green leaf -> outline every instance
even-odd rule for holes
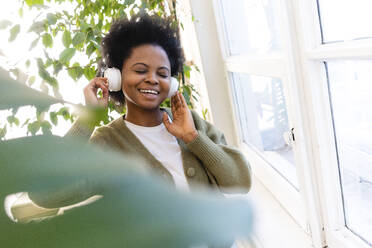
[[[29,123],[30,119],[31,118],[27,118],[24,123],[23,123],[21,127],[23,128],[23,127]]]
[[[74,63],[72,68],[69,68],[68,70],[68,74],[75,80],[79,79],[83,74],[84,70],[83,69],[78,63]]]
[[[44,31],[45,27],[45,22],[43,21],[37,21],[39,22],[34,22],[29,29],[28,32],[36,32],[34,33],[39,34]]]
[[[184,85],[183,87],[183,91],[182,93],[188,105],[192,104],[191,103],[190,100],[191,94],[191,90],[189,86],[188,85]]]
[[[73,47],[74,46],[76,46],[84,42],[85,40],[85,34],[81,32],[80,32],[76,34],[72,40]]]
[[[49,13],[47,15],[47,19],[49,24],[52,25],[56,24],[57,20],[57,18],[55,14]]]
[[[0,139],[3,139],[5,136],[7,132],[7,126],[6,125],[2,128],[0,128]]]
[[[23,7],[21,7],[20,9],[19,7],[18,13],[20,17],[23,17],[23,12],[24,14]]]
[[[79,22],[80,20],[80,27],[82,31],[85,31],[89,28],[91,28],[91,25],[84,21],[84,19],[80,19]]]
[[[40,77],[43,79],[49,84],[53,87],[57,87],[58,85],[58,83],[56,79],[50,75],[50,73],[45,69],[46,67],[43,62],[39,57],[37,60],[38,69],[40,70],[38,72]],[[46,91],[47,93],[47,88],[44,87],[44,88]]]
[[[188,78],[190,78],[190,75],[191,67],[187,65],[183,65],[183,69],[184,75]]]
[[[55,114],[63,116],[64,119],[66,120],[70,119],[71,115],[70,116],[69,109],[67,107],[63,107]]]
[[[97,50],[95,44],[91,42],[90,42],[88,46],[87,45],[86,53],[90,58],[91,54]]]
[[[33,135],[35,135],[37,131],[38,132],[39,131],[41,126],[40,127],[40,123],[39,121],[35,121],[35,122],[29,124],[27,128],[28,128],[28,132],[29,132]]]
[[[207,120],[208,109],[206,109],[202,111],[203,119],[206,120]]]
[[[78,78],[78,69],[76,68],[69,68],[68,71],[68,73],[72,79],[77,80]]]
[[[36,79],[36,77],[34,76],[30,76],[32,77],[29,77],[28,81],[28,85],[31,86],[33,85]]]
[[[130,5],[134,3],[136,1],[134,0],[125,0],[124,5]]]
[[[31,63],[30,60],[28,60],[25,62],[26,68],[30,68],[29,67]]]
[[[31,44],[29,50],[30,51],[34,48],[35,48],[40,38],[40,37],[36,38]]]
[[[84,70],[84,75],[88,81],[89,81],[95,77],[96,73],[94,68],[92,67],[85,67]]]
[[[7,117],[7,121],[12,127],[12,124],[15,124],[17,126],[19,125],[19,121],[17,117],[16,119],[16,117],[12,115]]]
[[[52,48],[53,44],[53,40],[51,35],[47,33],[42,36],[42,41],[45,47],[47,47]]]
[[[65,30],[63,34],[62,41],[64,46],[67,48],[70,46],[72,39],[71,40],[71,35],[70,31],[66,30]]]
[[[67,211],[64,215],[44,221],[24,224],[11,222],[3,210],[0,214],[0,241],[3,247],[24,247],[31,248],[50,247],[58,248],[75,247],[88,247],[92,248],[113,247],[134,247],[138,248],[149,247],[173,248],[178,247],[189,247],[201,244],[224,244],[232,241],[235,236],[246,237],[251,233],[252,213],[248,202],[241,200],[226,200],[213,194],[201,193],[186,194],[175,190],[152,173],[144,173],[143,161],[137,158],[129,158],[109,149],[103,150],[80,141],[44,135],[14,139],[0,143],[1,170],[0,177],[0,199],[11,193],[28,191],[31,199],[40,206],[50,208],[65,206],[80,202],[93,195],[103,195],[103,198],[91,204]]]
[[[57,75],[61,70],[63,66],[59,61],[55,61],[53,64],[53,66],[54,72],[53,70],[54,75]]]
[[[8,74],[4,70],[0,69],[0,110],[7,109],[28,105],[32,105],[41,107],[45,107],[57,103],[63,103],[63,100],[53,98],[38,91],[32,89],[23,84],[20,83],[10,78],[9,78]]]
[[[52,59],[48,58],[45,63],[45,68],[47,68],[54,63]]]
[[[64,64],[70,61],[70,60],[74,55],[76,51],[76,49],[74,48],[67,48],[60,54],[59,58],[61,63]]]
[[[13,26],[10,31],[10,36],[8,40],[10,42],[14,41],[19,33],[20,31],[20,25],[18,24],[14,26]]]
[[[19,126],[20,122],[19,124],[19,119],[15,117],[14,120],[14,124],[17,126]]]
[[[52,123],[56,126],[57,126],[58,122],[58,118],[56,112],[50,112],[50,119]]]
[[[48,121],[45,121],[41,122],[41,127],[43,134],[52,134],[51,131],[52,126]]]
[[[31,6],[36,5],[40,5],[44,4],[44,0],[25,0],[26,4],[31,7]]]
[[[8,20],[3,20],[1,21],[0,22],[0,29],[5,29],[13,23]]]

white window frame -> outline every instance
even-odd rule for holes
[[[281,24],[281,40],[284,47],[282,53],[272,53],[269,55],[258,56],[241,55],[229,56],[224,25],[220,24],[223,19],[222,12],[222,8],[219,0],[213,0],[217,25],[219,32],[219,37],[224,58],[225,67],[227,72],[238,72],[250,74],[280,78],[282,80],[286,98],[287,111],[290,123],[290,128],[294,127],[296,139],[293,149],[296,163],[303,166],[297,166],[296,171],[299,184],[299,190],[301,194],[285,179],[275,171],[269,163],[264,159],[265,155],[259,155],[256,151],[240,141],[239,148],[246,154],[250,161],[255,175],[271,192],[281,204],[297,222],[308,234],[312,233],[313,242],[316,247],[323,247],[324,241],[316,197],[312,178],[314,173],[311,169],[308,156],[309,146],[305,141],[304,118],[301,107],[302,105],[300,94],[296,94],[299,90],[296,82],[300,80],[302,75],[296,71],[295,66],[297,58],[292,48],[296,45],[297,40],[292,40],[289,33],[295,30],[289,25],[290,21],[286,18],[288,9],[284,1],[281,1],[282,5]]]
[[[228,56],[226,37],[224,33],[224,26],[220,25],[223,18],[220,4],[220,0],[188,0],[194,4],[193,11],[197,13],[197,19],[195,23],[202,62],[204,69],[208,93],[211,104],[211,112],[216,125],[230,135],[230,139],[247,155],[252,166],[254,174],[298,224],[311,238],[314,247],[319,248],[327,247],[332,248],[372,248],[345,227],[339,176],[327,79],[323,60],[331,59],[372,59],[372,39],[322,45],[321,38],[317,4],[316,0],[299,1],[295,0],[280,0],[281,10],[281,38],[284,45],[282,54],[278,53],[257,57],[241,54],[232,56]],[[295,156],[297,175],[299,183],[299,191],[295,190],[255,149],[243,143],[240,138],[237,114],[234,107],[231,108],[232,114],[221,111],[221,98],[217,98],[215,94],[229,99],[228,106],[235,106],[230,86],[231,76],[228,72],[237,72],[265,76],[281,78],[285,93],[288,114],[291,124],[295,129],[296,142],[293,148]],[[214,43],[219,39],[219,47]],[[232,121],[226,119],[232,115]],[[220,81],[223,76],[226,82]],[[211,7],[214,14],[209,13]],[[221,67],[226,71],[221,73]]]
[[[372,248],[369,245],[345,227],[344,220],[343,206],[337,158],[337,153],[335,145],[334,134],[328,88],[328,84],[325,71],[324,62],[329,59],[372,59],[372,39],[360,40],[329,44],[321,44],[321,34],[318,13],[317,1],[300,1],[290,0],[292,6],[298,23],[297,32],[301,38],[299,41],[299,49],[302,54],[302,72],[305,76],[302,82],[304,89],[308,96],[308,110],[314,123],[310,126],[311,132],[314,136],[313,153],[316,163],[313,165],[317,172],[315,183],[318,185],[320,202],[327,245],[332,248]]]
[[[309,1],[281,0],[282,11],[281,30],[284,47],[284,54],[276,53],[259,57],[252,57],[248,55],[239,55],[229,56],[224,26],[220,24],[223,17],[219,0],[213,0],[213,4],[226,75],[231,80],[227,72],[237,72],[265,76],[281,78],[286,94],[287,108],[291,126],[295,128],[296,142],[293,148],[295,156],[300,192],[298,192],[269,165],[256,151],[239,140],[239,147],[249,158],[255,175],[272,193],[282,205],[292,216],[311,236],[315,247],[352,248],[369,248],[371,247],[345,227],[340,184],[333,129],[332,118],[328,92],[328,84],[323,61],[330,59],[349,59],[372,58],[372,40],[363,40],[331,44],[321,44],[320,28],[318,14],[317,4],[315,0]],[[236,128],[238,118],[234,118]],[[238,117],[234,110],[233,116]]]

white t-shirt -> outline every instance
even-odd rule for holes
[[[183,190],[189,191],[189,187],[184,173],[181,152],[179,145],[176,139],[173,135],[168,132],[163,123],[157,126],[153,127],[145,127],[136,125],[125,120],[127,126],[137,137],[141,142],[150,152],[156,159],[160,161],[165,168],[171,173],[175,182],[177,188]],[[189,248],[209,248],[205,244],[200,246],[193,246]],[[236,248],[236,242],[230,248]]]
[[[148,150],[171,174],[174,180],[175,184],[177,188],[182,190],[189,191],[189,186],[186,179],[183,168],[182,156],[181,155],[181,150],[176,138],[171,134],[167,130],[163,123],[157,126],[149,127],[139,126],[129,122],[125,121],[127,126],[136,136],[141,142]]]

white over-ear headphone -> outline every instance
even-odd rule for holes
[[[109,89],[109,91],[119,91],[122,89],[121,82],[121,73],[119,69],[115,68],[109,68],[105,69],[103,76],[108,79]],[[169,92],[167,97],[170,98],[174,95],[175,95],[178,89],[179,84],[177,79],[173,77],[171,77],[171,83]]]

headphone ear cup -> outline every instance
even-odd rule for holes
[[[121,89],[121,73],[119,69],[115,68],[107,68],[104,72],[104,77],[108,79],[109,91],[114,91],[114,92],[122,90]]]
[[[168,98],[170,98],[174,95],[175,95],[178,90],[179,84],[178,80],[174,77],[171,77],[171,82],[170,89],[168,94]]]

